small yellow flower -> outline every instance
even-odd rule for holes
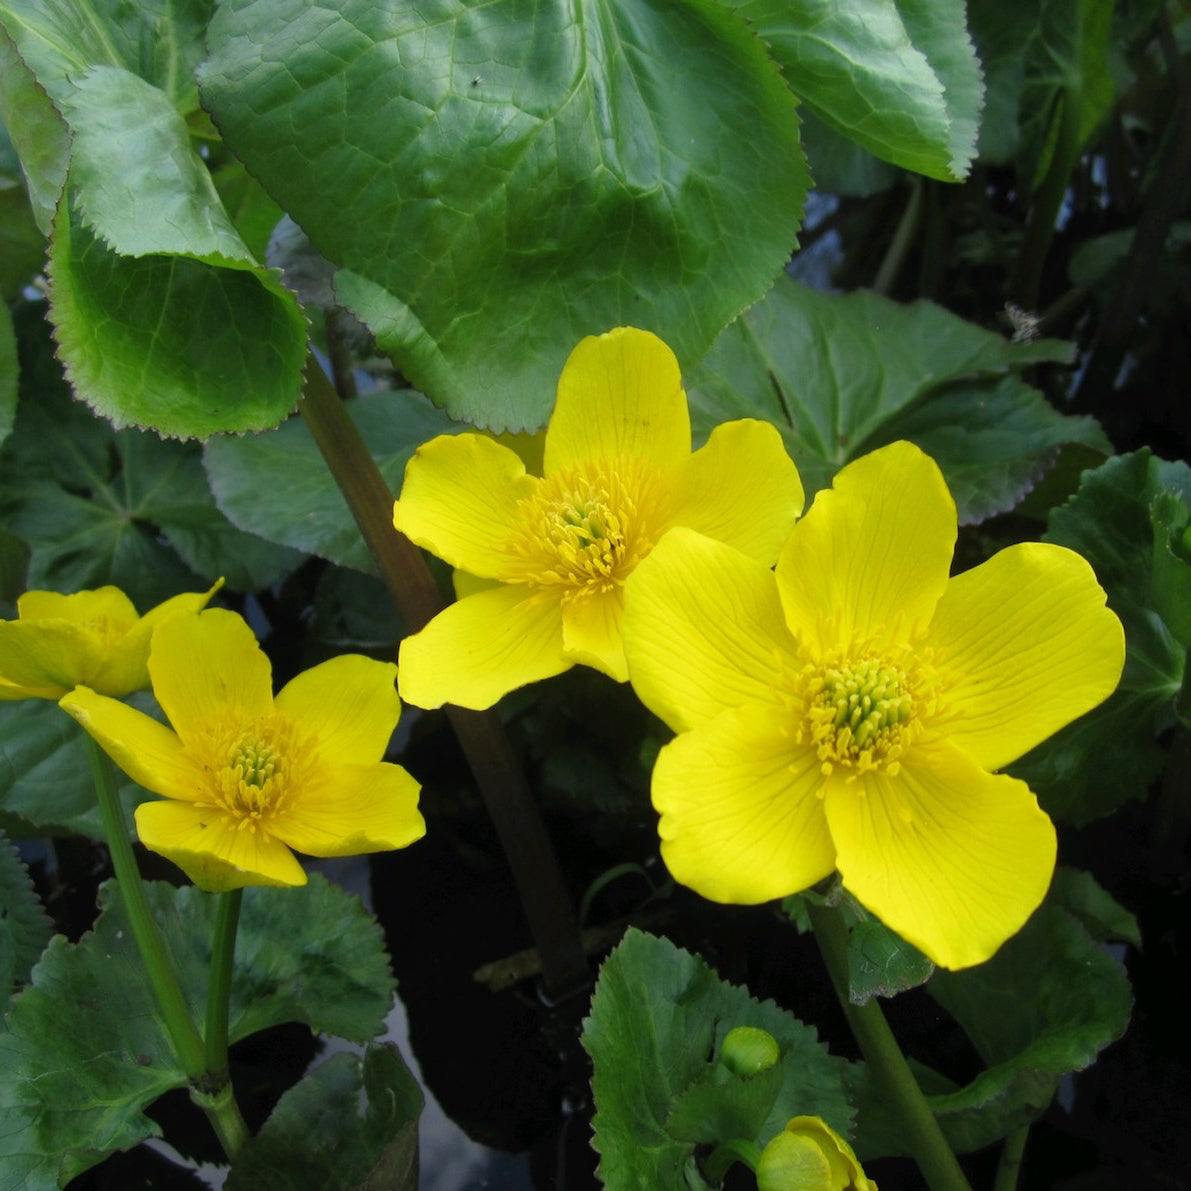
[[[141,803],[134,815],[141,843],[178,864],[197,885],[216,892],[248,885],[297,886],[307,879],[291,849],[322,858],[401,848],[424,835],[416,781],[400,766],[381,761],[400,713],[393,664],[346,654],[302,672],[273,697],[270,665],[247,624],[234,613],[212,609],[196,616],[171,619],[156,631],[148,664],[154,693],[174,730],[123,703],[81,686],[60,702],[129,776],[166,800]]]
[[[544,444],[542,476],[530,475],[518,453],[479,433],[439,437],[420,448],[408,465],[393,524],[408,537],[472,577],[456,585],[463,597],[402,644],[399,660],[401,696],[427,709],[448,702],[475,709],[486,708],[517,687],[585,663],[622,682],[628,678],[622,639],[623,583],[673,526],[687,526],[729,543],[767,566],[772,564],[803,503],[802,487],[774,426],[749,419],[718,426],[705,446],[692,454],[688,408],[677,361],[663,341],[643,330],[623,328],[581,341],[565,364]]]
[[[773,573],[729,548],[683,529],[671,533],[627,583],[625,631],[632,682],[642,700],[680,734],[660,752],[651,783],[664,860],[676,879],[716,902],[754,904],[803,890],[838,869],[846,888],[888,925],[946,968],[981,963],[1018,930],[1045,894],[1054,869],[1055,829],[1025,783],[995,772],[1106,698],[1116,686],[1124,660],[1123,632],[1088,564],[1072,551],[1046,544],[1013,545],[967,573],[948,578],[957,528],[955,505],[935,464],[913,445],[901,441],[846,466],[795,527]]]
[[[851,1147],[819,1117],[799,1116],[790,1120],[783,1131],[770,1140],[763,1151],[756,1170],[758,1191],[877,1191],[877,1184],[866,1176]]]
[[[18,620],[0,620],[0,701],[40,698],[57,700],[80,684],[107,695],[122,696],[149,685],[147,662],[153,631],[171,616],[199,612],[222,584],[222,579],[205,593],[185,593],[163,602],[141,617],[125,593],[113,586],[66,595],[45,591],[29,591],[17,599]]]

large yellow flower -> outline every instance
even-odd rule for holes
[[[426,709],[448,702],[475,709],[488,708],[507,692],[583,663],[625,682],[627,671],[622,641],[623,583],[669,528],[685,525],[730,544],[767,566],[771,565],[803,503],[802,487],[775,428],[747,419],[719,426],[703,448],[692,454],[689,413],[676,358],[663,341],[643,330],[623,328],[581,341],[566,361],[545,439],[543,476],[528,475],[523,459],[507,447],[477,433],[438,437],[419,449],[407,468],[393,523],[410,539],[482,582],[402,644],[399,660],[401,696]]]
[[[42,698],[58,700],[80,683],[106,695],[122,696],[149,685],[147,662],[153,630],[170,617],[200,611],[222,584],[222,580],[205,593],[186,593],[166,600],[141,617],[123,591],[113,586],[67,595],[46,591],[29,591],[17,599],[18,620],[0,620],[0,701]]]
[[[1045,894],[1055,865],[1055,832],[1026,784],[995,771],[1109,696],[1125,659],[1122,629],[1086,561],[1066,548],[1043,544],[1013,545],[967,573],[948,578],[957,528],[955,505],[934,462],[904,441],[870,454],[845,467],[791,533],[774,573],[720,544],[687,530],[671,533],[627,584],[626,641],[632,681],[642,700],[680,733],[659,754],[652,785],[664,860],[675,878],[716,902],[756,903],[801,891],[837,869],[855,898],[944,967],[958,968],[984,961],[1021,926]]]
[[[216,892],[248,885],[296,886],[307,880],[291,849],[322,858],[405,847],[424,834],[416,781],[400,766],[381,761],[400,713],[394,666],[357,655],[338,656],[298,675],[273,698],[270,665],[246,623],[234,613],[212,610],[163,623],[154,636],[149,665],[155,695],[175,730],[122,703],[81,686],[60,702],[131,778],[166,799],[141,804],[134,815],[141,843],[177,863],[197,885]]]

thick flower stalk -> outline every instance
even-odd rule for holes
[[[40,698],[57,700],[80,684],[106,695],[122,696],[150,685],[147,664],[154,629],[171,617],[199,612],[222,584],[222,580],[205,593],[185,593],[166,600],[141,617],[123,591],[113,586],[66,595],[45,591],[29,591],[17,599],[18,620],[0,620],[0,701]]]
[[[408,466],[393,522],[401,532],[472,578],[457,586],[468,593],[402,644],[399,660],[401,696],[427,709],[447,703],[483,710],[519,686],[563,672],[578,663],[591,666],[622,682],[628,677],[622,630],[624,583],[670,528],[683,525],[731,545],[766,567],[772,564],[803,504],[802,485],[774,427],[746,419],[717,427],[704,447],[692,453],[689,413],[677,361],[665,343],[644,330],[621,328],[580,342],[564,366],[546,435],[542,476],[530,475],[518,453],[486,436],[473,433],[439,437],[420,448]]]
[[[803,890],[836,870],[856,899],[939,964],[955,969],[982,962],[1018,930],[1046,893],[1055,863],[1055,829],[1024,782],[995,772],[1110,695],[1124,665],[1124,634],[1088,564],[1076,553],[1048,544],[1013,545],[965,574],[948,578],[957,528],[956,508],[936,464],[913,445],[901,441],[847,465],[794,529],[773,572],[722,544],[683,529],[671,533],[626,584],[625,636],[632,681],[642,700],[680,734],[660,754],[651,783],[665,862],[676,879],[717,902],[757,903]]]
[[[306,883],[306,874],[291,849],[320,858],[402,848],[424,835],[416,781],[400,766],[381,761],[400,713],[393,665],[356,655],[339,656],[300,674],[273,697],[270,665],[247,624],[234,613],[213,609],[195,616],[171,619],[156,629],[148,664],[153,690],[173,729],[116,700],[80,686],[60,702],[130,777],[165,800],[144,802],[134,812],[140,842],[176,863],[200,888],[223,891],[249,885],[297,886]]]
[[[790,1120],[783,1131],[775,1136],[763,1150],[756,1169],[758,1191],[877,1191],[877,1183],[868,1179],[849,1144],[819,1117],[799,1116]]]

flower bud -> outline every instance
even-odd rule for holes
[[[756,1167],[757,1191],[877,1191],[877,1185],[866,1176],[850,1146],[819,1117],[799,1116],[790,1120],[785,1129],[767,1144]]]
[[[724,1039],[719,1060],[732,1074],[742,1077],[751,1077],[775,1065],[780,1057],[780,1048],[773,1036],[763,1029],[746,1026],[731,1029]]]

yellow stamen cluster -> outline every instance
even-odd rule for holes
[[[916,726],[915,703],[905,671],[873,657],[821,667],[809,676],[805,714],[807,731],[820,759],[823,774],[831,774],[837,765],[860,773],[879,770],[895,776],[911,731]]]
[[[520,531],[510,543],[510,549],[524,567],[525,582],[542,587],[564,586],[571,598],[598,591],[607,591],[624,581],[653,545],[646,521],[642,468],[634,461],[620,467],[602,464],[577,466],[542,480],[534,494],[522,501],[518,509]]]

